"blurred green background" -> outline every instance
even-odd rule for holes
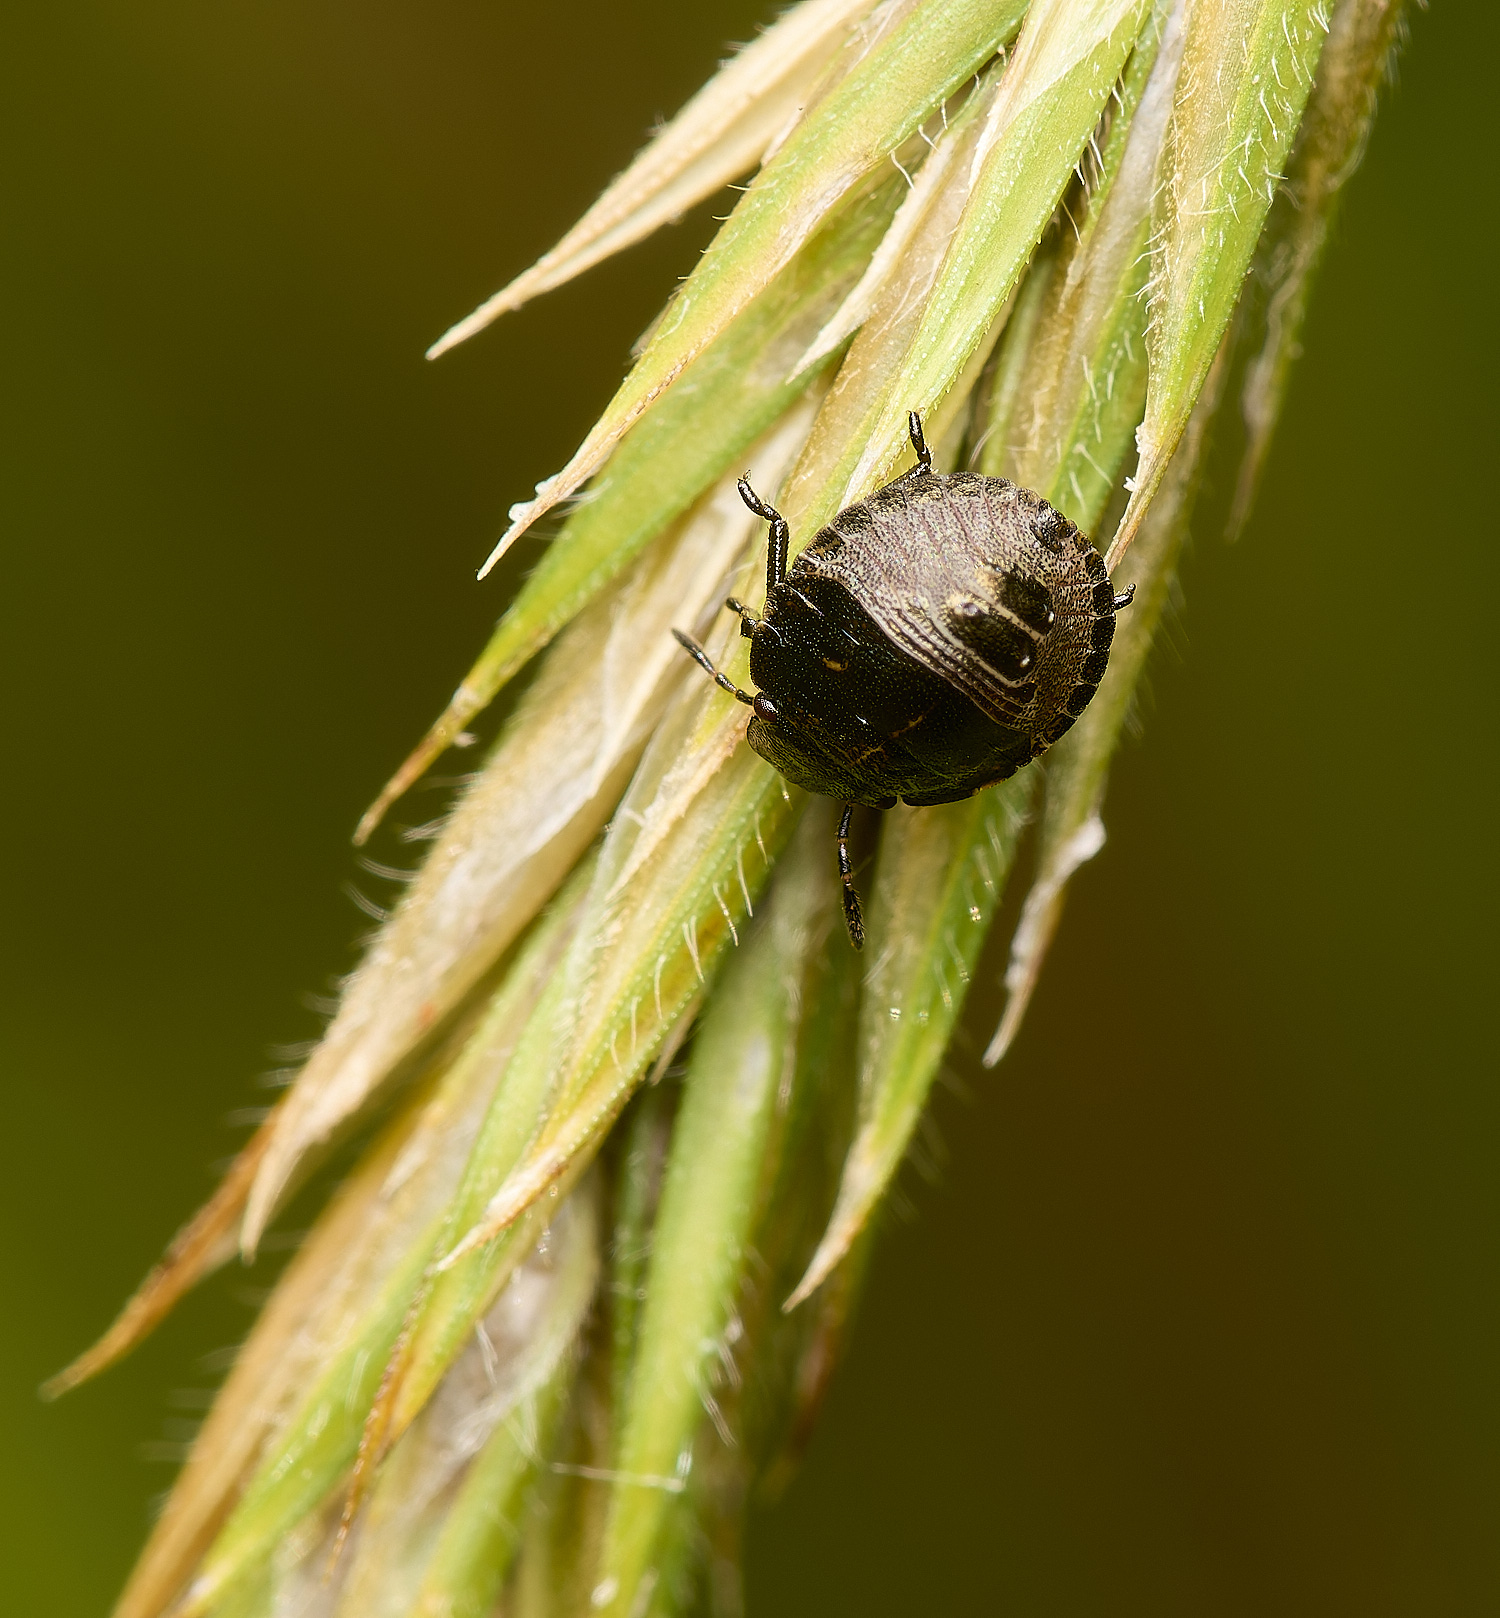
[[[1118,763],[1105,853],[1083,872],[1024,1038],[996,1074],[976,1065],[996,1014],[997,950],[936,1112],[937,1174],[908,1174],[876,1262],[854,1349],[800,1480],[751,1531],[751,1616],[986,1612],[1037,1615],[1477,1614],[1500,1599],[1494,802],[1495,234],[1490,186],[1495,8],[1456,0],[1421,13],[1342,217],[1257,515],[1239,545],[1219,539],[1233,457],[1221,446],[1174,618],[1155,659],[1143,733]],[[544,248],[770,7],[761,0],[430,4],[85,2],[12,13],[5,73],[4,417],[7,926],[4,931],[0,1564],[6,1614],[102,1615],[123,1577],[223,1348],[242,1335],[267,1275],[235,1269],[215,1280],[127,1365],[52,1408],[33,1389],[100,1329],[244,1135],[270,1042],[306,1040],[365,923],[343,895],[354,819],[456,683],[518,576],[472,581],[510,503],[563,462],[620,377],[629,346],[707,238],[719,203],[428,367],[423,346]]]

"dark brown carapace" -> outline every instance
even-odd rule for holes
[[[845,801],[838,847],[851,940],[860,948],[864,930],[846,848],[852,806],[933,805],[960,800],[1015,773],[1060,737],[1086,708],[1107,666],[1117,613],[1131,596],[1115,594],[1100,556],[1085,535],[1041,497],[1000,478],[934,472],[916,412],[909,419],[918,466],[842,512],[813,538],[788,570],[789,533],[785,521],[741,480],[745,504],[771,523],[765,611],[759,615],[732,597],[727,603],[751,641],[750,667],[759,695],[741,691],[716,670],[696,642],[679,631],[676,637],[717,681],[754,711],[746,736],[755,751],[799,787]]]

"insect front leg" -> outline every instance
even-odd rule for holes
[[[700,644],[684,632],[674,628],[671,634],[689,654],[715,681],[721,688],[748,706],[756,707],[756,698],[738,687],[716,668]]]
[[[770,523],[767,565],[767,598],[786,579],[789,550],[789,526],[781,514],[755,494],[746,478],[741,478],[737,485],[742,499],[750,510]]]
[[[739,615],[741,623],[741,635],[747,638],[752,638],[761,619],[751,608],[732,596],[726,598],[724,604],[727,609]]]

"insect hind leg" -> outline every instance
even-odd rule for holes
[[[836,836],[837,855],[842,889],[844,918],[851,945],[857,951],[862,949],[865,939],[865,931],[861,903],[854,885],[854,873],[848,845],[848,838],[854,807],[854,803],[846,803]]]

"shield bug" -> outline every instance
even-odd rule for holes
[[[732,596],[726,603],[751,641],[750,670],[759,694],[742,691],[716,668],[696,640],[678,630],[675,637],[720,686],[754,710],[746,732],[750,746],[795,785],[845,802],[836,840],[847,928],[855,949],[863,943],[863,920],[847,845],[853,807],[931,806],[960,800],[1017,772],[1063,735],[1088,705],[1106,669],[1118,611],[1129,605],[1134,589],[1116,595],[1098,551],[1072,523],[1037,494],[1000,478],[935,472],[916,411],[908,420],[917,466],[841,512],[811,540],[788,569],[789,525],[741,479],[738,487],[747,507],[770,523],[765,611],[759,615]]]

